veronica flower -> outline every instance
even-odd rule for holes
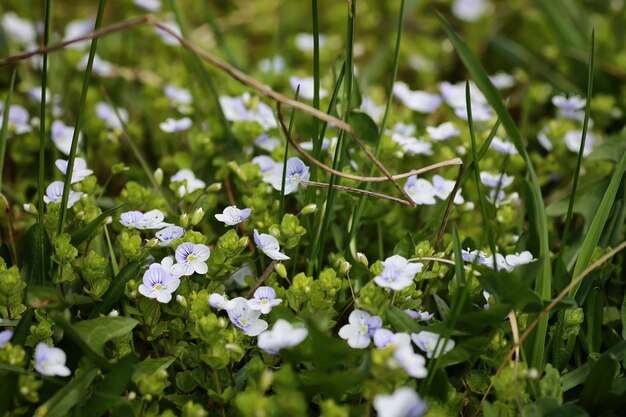
[[[233,97],[223,96],[219,98],[220,104],[227,120],[234,122],[240,122],[245,121],[257,123],[265,130],[276,128],[278,125],[274,116],[273,110],[266,104],[257,100],[253,100],[249,93],[245,93],[240,97]]]
[[[67,126],[60,120],[57,120],[52,123],[51,128],[51,136],[54,143],[58,150],[67,155],[70,154],[72,139],[74,132],[74,128]],[[80,147],[82,140],[82,133],[79,133],[78,140],[78,146]]]
[[[140,225],[143,219],[143,213],[139,211],[131,211],[120,214],[120,223],[124,226],[131,229],[136,228]]]
[[[410,345],[411,341],[410,336],[406,333],[394,333],[387,329],[379,328],[374,331],[373,335],[373,339],[375,346],[382,349],[388,346],[392,346],[396,347],[404,345]]]
[[[510,88],[515,85],[515,78],[511,75],[503,72],[499,72],[495,74],[490,76],[489,77],[490,81],[497,89],[502,90]]]
[[[174,262],[174,258],[171,256],[167,256],[162,259],[160,263],[161,267],[167,274],[180,278],[181,275],[180,275],[178,270],[173,266],[177,265]]]
[[[481,182],[485,185],[492,188],[505,188],[511,185],[514,180],[514,176],[509,176],[503,173],[497,173],[495,174],[483,171],[480,174]]]
[[[443,141],[458,135],[460,134],[460,130],[455,127],[453,123],[449,122],[445,122],[435,127],[426,126],[426,130],[429,136],[434,140],[439,141]]]
[[[337,137],[332,137],[334,138],[323,138],[321,146],[321,150],[327,151],[333,148],[337,141]],[[300,147],[305,150],[310,151],[314,150],[314,145],[313,141],[306,141],[300,143]]]
[[[564,137],[564,142],[568,150],[577,154],[580,150],[581,143],[582,137],[582,130],[573,130],[567,132]],[[588,131],[586,135],[585,146],[583,150],[583,156],[586,157],[592,152],[596,139],[592,133]]]
[[[406,137],[396,134],[392,134],[392,140],[397,143],[398,143],[404,152],[410,155],[422,154],[423,155],[433,155],[432,147],[432,143],[412,137]]]
[[[433,185],[427,180],[422,178],[418,178],[415,175],[408,178],[404,188],[405,191],[417,205],[432,205],[436,204],[436,198],[435,200],[436,191]]]
[[[537,259],[533,257],[532,253],[528,251],[523,251],[523,252],[505,256],[506,261],[511,267],[515,267],[531,263],[537,260]]]
[[[156,12],[160,10],[162,6],[161,1],[162,0],[133,0],[133,3],[137,6],[147,11],[154,12]]]
[[[289,82],[294,91],[299,88],[299,93],[300,97],[306,100],[312,100],[314,97],[314,81],[313,77],[300,78],[292,75],[289,79]],[[320,87],[319,92],[320,100],[328,96],[328,91]]]
[[[159,246],[163,247],[170,246],[171,241],[178,239],[184,235],[184,228],[177,226],[173,225],[165,228],[157,232],[156,236],[159,240]]]
[[[378,417],[421,417],[427,412],[427,405],[413,389],[408,387],[402,387],[397,389],[390,395],[379,394],[375,396],[373,404]]]
[[[434,315],[434,313],[428,313],[430,312],[420,310],[419,312],[411,309],[405,309],[404,312],[412,318],[421,321],[427,321],[431,319]]]
[[[13,104],[9,107],[8,122],[8,133],[14,133],[17,135],[23,134],[32,131],[32,127],[30,125],[30,116],[27,110],[22,106],[18,104]],[[0,130],[3,125],[3,116],[5,108],[4,103],[0,103]]]
[[[228,278],[225,282],[226,285],[234,283],[238,287],[243,288],[249,285],[246,281],[246,277],[250,277],[255,278],[255,272],[253,268],[252,268],[250,264],[247,264],[241,267],[228,277]]]
[[[464,81],[454,84],[445,81],[439,84],[440,92],[445,102],[451,107],[455,109],[462,108],[464,111],[466,107],[466,82]],[[476,105],[486,105],[488,102],[486,98],[474,82],[470,81],[469,83],[472,105],[472,111]]]
[[[390,135],[395,133],[402,136],[409,137],[416,135],[416,126],[413,124],[407,124],[400,122],[398,122],[393,125],[392,130],[387,130],[386,133]]]
[[[175,175],[170,178],[170,182],[186,182],[186,184],[182,185],[178,188],[178,192],[181,197],[183,197],[188,194],[190,194],[197,190],[205,188],[206,184],[201,180],[196,178],[194,173],[188,169],[180,169]]]
[[[376,284],[384,288],[391,288],[392,290],[399,291],[405,289],[413,283],[414,276],[422,270],[423,266],[421,263],[411,263],[405,258],[399,255],[394,255],[382,262],[383,270],[380,274],[374,278]]]
[[[558,110],[557,112],[559,117],[575,120],[582,120],[584,117],[584,111],[582,110],[586,105],[586,99],[576,95],[572,96],[568,98],[563,95],[557,95],[552,98],[552,103]]]
[[[487,199],[497,207],[504,205],[517,203],[519,200],[519,195],[516,191],[508,195],[502,190],[498,190],[497,194],[496,189],[491,189]]]
[[[483,305],[483,309],[485,310],[487,310],[490,308],[491,304],[491,299],[494,297],[488,292],[483,290],[482,294],[486,301],[487,302]]]
[[[442,100],[440,96],[436,94],[431,94],[424,91],[411,91],[408,85],[402,82],[396,82],[393,88],[393,94],[408,108],[417,112],[429,114],[435,111],[441,104]]]
[[[305,340],[308,334],[308,329],[303,326],[295,326],[283,319],[278,319],[274,324],[272,329],[260,333],[257,340],[257,346],[269,354],[276,355],[280,350],[298,345]]]
[[[266,58],[259,61],[258,66],[261,71],[265,73],[270,73],[281,74],[286,69],[286,64],[284,59],[281,55],[277,55],[271,58]]]
[[[513,271],[513,267],[507,263],[505,258],[502,254],[496,253],[494,257],[494,255],[486,257],[484,261],[484,265],[494,270],[494,259],[495,257],[495,270],[503,270],[509,272]]]
[[[487,0],[454,0],[452,7],[452,13],[460,20],[467,22],[474,22],[481,18],[485,14],[491,10],[492,4]]]
[[[139,285],[138,292],[148,298],[155,299],[161,303],[169,303],[172,297],[172,293],[180,286],[180,278],[167,272],[160,263],[153,263],[145,272],[143,276],[143,283]]]
[[[35,363],[34,367],[36,371],[45,376],[63,376],[61,377],[69,376],[71,373],[70,369],[65,365],[66,361],[66,355],[64,351],[59,348],[49,346],[45,343],[41,342],[36,346],[34,355]]]
[[[84,19],[74,20],[68,23],[65,27],[65,32],[63,40],[65,41],[81,37],[88,34],[93,31],[95,27],[95,23],[93,19],[88,18]],[[90,40],[84,40],[67,46],[68,49],[83,49],[90,44]]]
[[[267,133],[263,133],[255,139],[254,144],[258,147],[268,152],[272,152],[281,145],[281,141],[277,138],[273,137],[270,137]]]
[[[433,175],[433,185],[435,189],[437,197],[443,200],[447,199],[453,190],[455,186],[455,181],[445,179],[439,175]],[[455,196],[453,200],[454,204],[463,204],[465,200],[461,194],[461,189],[458,189]]]
[[[153,209],[143,214],[142,219],[138,227],[140,229],[161,229],[166,227],[171,225],[163,221],[165,216],[164,213],[157,209]]]
[[[261,312],[256,310],[254,310],[249,307],[246,299],[242,297],[238,297],[230,301],[230,307],[227,311],[230,320],[235,326],[243,330],[246,335],[251,336],[257,336],[268,328],[268,323],[260,318]]]
[[[492,141],[490,147],[498,152],[502,154],[514,155],[518,153],[518,152],[513,143],[495,136]]]
[[[178,263],[174,266],[174,270],[181,275],[187,276],[191,276],[194,272],[200,274],[206,274],[208,270],[206,262],[210,255],[210,249],[206,245],[200,244],[194,244],[189,242],[185,242],[177,247],[175,254],[175,258]]]
[[[59,94],[52,96],[50,90],[46,87],[46,103],[50,103],[52,98],[52,115],[55,117],[59,117],[63,111],[60,106],[60,102],[61,98]],[[28,89],[28,97],[36,103],[40,105],[42,98],[42,91],[41,86],[36,86]]]
[[[537,139],[540,144],[545,150],[549,152],[553,150],[553,145],[551,140],[548,136],[548,134],[549,130],[545,127],[540,131],[539,131],[537,135]]]
[[[382,319],[378,316],[371,316],[368,312],[356,309],[351,312],[349,319],[349,324],[344,325],[339,331],[339,335],[342,339],[347,340],[350,347],[357,349],[363,349],[369,346],[371,336],[373,336],[374,332],[382,326]]]
[[[225,295],[217,294],[219,293],[212,293],[208,298],[208,302],[210,306],[219,310],[227,310],[231,307],[231,303]]]
[[[7,11],[2,14],[1,24],[4,31],[7,36],[7,40],[15,41],[17,43],[21,45],[33,45],[36,40],[36,34],[35,25],[29,20],[20,18],[15,12]]]
[[[269,314],[272,308],[282,303],[282,299],[276,298],[276,294],[275,290],[271,287],[267,286],[261,286],[255,290],[254,294],[254,298],[247,301],[249,307],[253,310],[259,310],[263,314]]]
[[[292,157],[287,160],[285,179],[284,195],[288,195],[296,191],[301,181],[309,179],[309,167],[304,164],[298,157]],[[276,164],[273,170],[273,180],[271,184],[276,190],[280,191],[282,187],[282,178],[283,164]],[[276,175],[280,171],[280,176]]]
[[[180,110],[184,110],[193,103],[193,97],[191,93],[188,89],[176,87],[168,83],[163,90],[165,95],[170,101],[174,105],[179,106],[179,111],[186,112]]]
[[[451,339],[444,339],[440,341],[442,338],[440,334],[426,331],[422,331],[418,333],[412,333],[411,337],[413,341],[422,351],[426,352],[427,358],[436,358],[443,353],[444,355],[453,349],[456,343]]]
[[[469,248],[467,250],[463,249],[461,251],[461,256],[465,262],[476,263],[483,265],[486,263],[487,255],[483,252],[478,250],[470,251]]]
[[[178,39],[169,33],[157,27],[154,27],[154,32],[160,37],[164,44],[172,46],[178,46],[179,44]],[[182,33],[177,23],[173,21],[160,22],[163,25],[178,35],[182,37]]]
[[[11,330],[5,330],[0,332],[0,348],[2,348],[10,341],[13,336],[13,331]]]
[[[218,221],[223,222],[227,226],[237,225],[245,220],[250,216],[252,209],[248,208],[242,209],[244,210],[239,209],[235,206],[229,206],[224,209],[222,214],[216,214],[215,217]]]
[[[490,106],[486,104],[471,102],[472,116],[472,120],[475,122],[487,122],[491,120],[492,116],[492,111]],[[455,114],[460,118],[464,120],[468,120],[468,116],[467,107],[466,103],[458,107],[455,107],[454,110]]]
[[[92,68],[92,73],[103,77],[107,77],[113,75],[114,66],[109,62],[101,58],[99,55],[95,54],[94,56]],[[78,70],[85,70],[88,64],[89,54],[86,54],[79,62],[77,66]]]
[[[123,127],[123,123],[128,123],[129,115],[127,110],[123,108],[119,108],[115,109],[107,103],[103,102],[97,102],[95,109],[97,117],[104,122],[109,129],[116,131],[121,131]]]
[[[376,123],[380,123],[384,114],[386,105],[377,105],[374,100],[367,96],[363,96],[361,102],[359,109],[363,112],[369,115]]]
[[[181,119],[168,118],[163,122],[159,124],[161,130],[167,133],[172,133],[185,131],[189,129],[192,125],[192,121],[189,117],[185,117]]]
[[[426,360],[422,355],[415,353],[412,346],[409,344],[404,344],[396,346],[393,357],[398,365],[411,377],[420,379],[425,377],[429,374],[425,365]],[[395,364],[391,366],[394,367]]]
[[[266,155],[260,155],[262,156],[257,156],[252,159],[252,163],[258,165],[261,170],[261,174],[266,174],[273,170],[276,163],[272,158]]]
[[[313,51],[314,47],[314,35],[307,33],[298,33],[295,37],[295,42],[297,49],[303,52],[308,52]],[[320,34],[318,37],[319,43],[319,47],[322,48],[326,45],[327,39],[325,35]]]
[[[71,183],[73,184],[81,181],[93,174],[93,170],[87,169],[86,161],[82,158],[78,157],[74,161],[74,165],[72,174]],[[68,161],[60,159],[55,161],[56,167],[66,176]]]
[[[268,256],[272,259],[280,261],[283,260],[288,260],[291,258],[284,254],[279,251],[280,248],[277,240],[275,237],[268,234],[259,234],[255,228],[254,233],[254,240],[258,248]]]
[[[44,202],[48,204],[52,202],[57,203],[61,203],[63,194],[64,187],[64,183],[61,181],[54,181],[46,188],[46,193],[43,197]],[[78,202],[83,193],[70,190],[68,195],[67,208],[71,208],[76,202]]]

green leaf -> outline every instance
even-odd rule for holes
[[[569,390],[585,382],[595,361],[591,360],[575,369],[563,375],[562,378],[563,388],[564,392]],[[612,354],[616,357],[623,357],[626,353],[626,340],[623,340],[618,343],[606,351],[604,355]]]
[[[129,317],[101,317],[94,319],[81,321],[75,324],[74,327],[88,345],[96,352],[103,354],[103,347],[106,342],[114,338],[123,336],[130,332],[139,322]]]
[[[121,395],[128,385],[135,370],[135,365],[138,361],[134,354],[130,354],[122,359],[112,367],[109,373],[105,376],[104,380],[94,387],[94,394],[78,412],[76,417],[99,417],[103,415],[110,409],[115,406],[115,399]]]
[[[88,239],[105,220],[109,216],[114,212],[126,204],[123,204],[109,209],[103,212],[88,224],[82,228],[75,231],[71,233],[71,244],[76,247]]]
[[[115,277],[103,297],[103,301],[93,310],[90,316],[91,318],[95,318],[100,314],[107,314],[118,301],[123,294],[126,284],[130,279],[134,279],[138,277],[141,266],[138,262],[131,262],[124,267]]]
[[[619,364],[611,354],[605,352],[592,368],[585,382],[580,398],[580,404],[592,414],[596,415],[602,410],[606,411],[603,406],[605,400],[608,396],[611,385],[619,369]]]
[[[37,409],[34,415],[44,415],[47,417],[65,417],[69,415],[69,411],[77,404],[87,396],[90,389],[91,384],[98,374],[98,369],[90,365],[80,370],[82,371],[66,385],[55,393],[52,397]]]
[[[34,224],[27,231],[24,238],[25,251],[31,255],[25,258],[24,263],[24,268],[22,272],[26,278],[28,285],[44,286],[51,285],[50,273],[52,249],[51,243],[48,235],[45,229],[38,224]]]
[[[593,288],[590,292],[586,300],[586,309],[585,313],[586,323],[586,340],[589,352],[599,352],[602,341],[602,331],[603,311],[604,303],[602,291],[600,288]]]
[[[415,333],[422,331],[424,327],[419,325],[418,322],[401,309],[392,305],[387,312],[387,319],[392,326],[396,332]]]
[[[378,131],[378,126],[368,114],[359,110],[353,110],[350,112],[349,119],[350,125],[353,129],[358,137],[368,144],[375,145],[378,141],[379,132]]]
[[[174,362],[176,358],[168,356],[164,357],[155,359],[151,358],[147,358],[135,366],[135,371],[132,376],[133,381],[135,381],[142,375],[150,375],[156,372],[161,370],[165,370]]]
[[[59,327],[64,331],[66,336],[92,361],[99,367],[103,369],[111,369],[111,363],[92,348],[89,343],[87,343],[80,332],[59,312],[52,312],[48,315],[55,323]]]

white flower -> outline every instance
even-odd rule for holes
[[[250,264],[246,264],[241,267],[228,277],[228,278],[225,282],[226,285],[233,283],[238,287],[242,288],[250,285],[246,281],[246,277],[250,277],[255,278],[255,272],[253,268],[252,268]]]
[[[281,146],[281,140],[275,137],[270,137],[267,133],[263,133],[255,139],[254,145],[268,152],[273,152],[277,148]]]
[[[564,142],[568,150],[575,153],[579,153],[581,144],[582,136],[582,130],[573,130],[567,132],[564,137]],[[592,133],[588,131],[586,135],[585,146],[583,150],[583,156],[586,157],[592,152],[596,139]]]
[[[434,315],[434,313],[428,313],[430,312],[420,310],[419,312],[411,309],[405,309],[404,312],[412,318],[421,321],[427,321],[431,319]]]
[[[277,240],[275,237],[268,234],[259,234],[255,228],[254,233],[254,240],[258,248],[268,256],[272,259],[277,260],[288,260],[291,258],[284,254],[279,251],[280,248]]]
[[[461,108],[464,110],[466,107],[466,82],[464,81],[454,84],[445,81],[439,84],[441,95],[448,105],[454,108]],[[485,105],[488,103],[486,98],[475,84],[476,83],[469,81],[472,106],[472,111],[476,105]]]
[[[470,251],[469,248],[467,250],[463,249],[461,251],[461,255],[463,259],[465,262],[476,263],[484,265],[487,258],[487,255],[483,252],[478,250]]]
[[[64,183],[61,181],[54,181],[46,188],[46,193],[43,197],[44,202],[48,204],[52,202],[57,203],[61,203],[64,189]],[[77,192],[70,190],[68,195],[67,208],[71,208],[80,198],[84,194],[81,192]]]
[[[193,102],[193,97],[191,93],[188,89],[176,87],[168,83],[163,90],[165,95],[170,101],[174,106],[178,106],[179,111],[184,113],[188,112],[188,108]]]
[[[297,49],[303,52],[308,52],[313,51],[314,47],[314,35],[307,33],[298,33],[295,37],[295,42]],[[327,39],[325,35],[318,34],[319,43],[319,47],[322,48],[326,45]]]
[[[398,365],[411,377],[420,379],[425,378],[428,374],[427,368],[425,366],[426,359],[421,355],[416,353],[415,352],[410,344],[402,344],[397,346],[396,346],[393,357]],[[391,368],[396,368],[392,361]]]
[[[87,169],[86,161],[82,158],[78,157],[74,161],[74,165],[72,174],[71,183],[73,184],[81,181],[93,174],[93,170]],[[65,176],[67,169],[68,161],[60,159],[54,161],[56,166]]]
[[[175,175],[170,178],[170,182],[186,182],[186,185],[182,185],[177,189],[181,197],[194,192],[194,191],[205,188],[206,186],[205,182],[201,180],[196,178],[194,173],[188,169],[180,169]]]
[[[103,59],[95,53],[92,66],[92,73],[104,77],[111,76],[113,73],[114,65],[109,62]],[[78,70],[85,70],[87,66],[88,62],[89,55],[87,53],[79,62],[77,66]]]
[[[218,99],[227,120],[235,122],[247,121],[257,123],[265,130],[276,128],[278,125],[272,110],[267,104],[253,99],[248,93],[244,93],[241,97],[233,97],[223,96]]]
[[[486,301],[486,302],[483,306],[484,311],[489,309],[491,305],[491,301],[489,300],[493,299],[493,296],[488,292],[483,290],[482,294]]]
[[[4,347],[11,339],[13,336],[13,331],[11,330],[5,330],[0,332],[0,349]]]
[[[279,55],[273,56],[275,57],[263,59],[259,61],[258,66],[261,71],[265,73],[271,73],[280,74],[285,70],[286,66],[284,58]]]
[[[412,333],[411,337],[413,341],[422,351],[426,352],[427,358],[436,358],[443,353],[444,355],[453,349],[456,343],[451,339],[442,338],[439,334],[426,331],[422,331],[418,333]]]
[[[407,179],[404,189],[414,202],[419,205],[432,205],[436,204],[436,198],[435,200],[436,191],[433,185],[428,180],[421,178],[417,178],[417,176],[412,176]]]
[[[247,301],[249,307],[253,310],[259,310],[263,314],[269,314],[272,308],[282,303],[282,299],[276,298],[276,294],[275,290],[271,287],[267,286],[262,286],[255,290],[254,294],[254,298]]]
[[[131,211],[120,214],[120,223],[126,227],[131,229],[135,228],[139,228],[138,225],[142,222],[143,218],[143,213],[139,211]]]
[[[128,123],[129,115],[127,110],[123,108],[119,108],[115,109],[107,103],[103,102],[97,102],[95,109],[97,117],[104,122],[109,129],[116,131],[121,131],[123,127],[123,123]]]
[[[388,346],[392,346],[397,347],[404,345],[411,345],[411,340],[410,336],[406,333],[394,333],[387,329],[379,328],[374,331],[373,335],[373,339],[375,346],[382,349]]]
[[[259,334],[257,341],[257,344],[261,349],[270,354],[275,355],[282,349],[293,347],[305,340],[308,334],[308,328],[301,326],[295,326],[283,319],[278,319],[271,330],[265,331]]]
[[[167,303],[171,300],[173,292],[179,287],[180,283],[179,277],[167,272],[160,263],[152,263],[143,276],[143,283],[138,288],[139,293],[148,298],[155,299],[161,303]]]
[[[57,120],[52,123],[51,128],[51,136],[54,143],[58,150],[67,155],[70,154],[72,139],[74,132],[74,128],[67,126],[60,120]],[[77,146],[80,147],[82,140],[82,133],[79,133],[78,138],[78,142]]]
[[[65,365],[66,361],[66,355],[64,351],[59,348],[49,346],[45,343],[41,342],[36,346],[35,353],[35,365],[34,367],[36,371],[45,376],[63,376],[61,377],[69,376],[71,373],[70,369]]]
[[[426,130],[428,134],[433,140],[440,141],[446,140],[452,137],[460,135],[460,130],[456,128],[452,122],[446,122],[441,124],[436,127],[427,126]]]
[[[284,194],[288,195],[296,191],[301,181],[309,179],[309,167],[304,164],[298,157],[292,157],[287,160],[286,172],[285,175],[285,187]],[[274,189],[280,191],[282,187],[283,164],[281,163],[275,165],[270,175],[272,180],[271,184]]]
[[[498,173],[491,173],[483,171],[480,174],[481,182],[485,185],[492,188],[498,188],[502,189],[507,187],[511,185],[514,180],[514,176],[509,176],[503,173],[502,174]]]
[[[518,152],[513,143],[495,136],[492,141],[490,147],[498,152],[502,154],[514,155],[518,153]]]
[[[32,128],[30,124],[30,116],[27,110],[22,106],[18,104],[12,104],[9,108],[7,137],[10,137],[11,132],[18,135],[30,132]],[[0,130],[3,125],[3,117],[5,108],[4,103],[0,102]]]
[[[430,142],[422,140],[412,137],[407,137],[396,134],[392,134],[392,140],[397,143],[398,143],[404,152],[410,155],[415,155],[419,154],[426,155],[433,155],[432,146]]]
[[[471,105],[472,115],[472,120],[475,122],[486,122],[491,120],[492,115],[492,111],[489,105],[472,101]],[[466,103],[454,108],[455,115],[464,120],[468,120],[467,107]]]
[[[93,31],[95,27],[95,23],[93,19],[88,18],[86,19],[74,20],[68,23],[65,27],[65,32],[63,40],[65,41],[81,37],[88,34]],[[67,46],[66,48],[71,49],[82,49],[90,45],[90,40],[85,40]]]
[[[496,253],[495,258],[496,270],[503,270],[509,272],[514,268],[507,263],[505,258],[502,254]],[[485,256],[484,265],[494,270],[494,255],[486,257]]]
[[[172,133],[184,131],[188,130],[192,125],[192,121],[189,117],[185,117],[181,119],[168,118],[163,122],[159,124],[161,130],[167,133]]]
[[[157,209],[154,209],[143,214],[142,218],[140,222],[137,226],[138,229],[161,229],[165,227],[170,226],[170,224],[163,222],[165,216],[164,213]]]
[[[185,242],[177,247],[175,254],[176,261],[179,262],[173,267],[177,274],[187,276],[191,276],[194,272],[200,274],[206,274],[208,270],[206,262],[210,255],[210,249],[206,245],[200,244],[194,244],[189,242]]]
[[[266,155],[260,155],[262,156],[257,156],[252,159],[252,163],[258,165],[261,170],[261,173],[264,175],[272,171],[273,170],[276,163],[272,158]]]
[[[156,233],[156,236],[159,240],[159,246],[163,247],[170,246],[171,241],[178,239],[184,235],[184,228],[177,226],[173,225],[165,228]]]
[[[294,91],[300,88],[299,93],[300,97],[306,100],[313,100],[314,96],[314,81],[313,77],[300,78],[292,75],[289,79],[289,82]],[[320,100],[328,96],[328,91],[320,87],[319,92]]]
[[[557,113],[559,117],[575,120],[584,120],[584,112],[583,110],[586,105],[586,99],[575,95],[568,98],[563,95],[557,95],[552,98],[552,102],[554,106],[558,109]]]
[[[437,197],[443,200],[447,199],[453,190],[455,185],[455,181],[445,179],[439,175],[434,175],[432,180],[436,193]],[[461,189],[458,189],[455,196],[453,200],[454,204],[463,204],[465,201],[461,193]]]
[[[551,140],[548,136],[548,134],[549,130],[545,127],[540,131],[539,131],[537,135],[537,139],[540,144],[545,150],[549,152],[553,150],[553,145]]]
[[[162,0],[133,0],[133,3],[137,6],[145,10],[152,12],[156,12],[160,10],[162,6],[161,1]]]
[[[235,326],[243,330],[246,335],[251,336],[257,336],[268,328],[268,323],[260,318],[261,312],[259,311],[253,310],[249,307],[246,299],[242,297],[238,297],[230,301],[230,307],[227,311],[230,320]]]
[[[515,78],[511,75],[503,72],[499,72],[495,74],[488,77],[492,83],[497,89],[502,90],[510,88],[515,85]]]
[[[487,0],[454,0],[452,7],[452,13],[460,20],[468,22],[475,22],[491,10],[492,4]]]
[[[533,257],[532,253],[528,251],[523,251],[523,252],[505,256],[506,261],[511,267],[515,267],[531,263],[537,260],[537,259]]]
[[[154,27],[154,32],[160,37],[164,44],[172,46],[180,45],[178,39],[169,33],[157,27]],[[181,37],[182,33],[177,23],[173,21],[168,21],[164,22],[160,23]]]
[[[369,115],[376,123],[380,123],[384,115],[386,105],[376,105],[373,99],[367,96],[363,96],[362,99],[361,104],[359,109],[363,112]]]
[[[224,209],[222,214],[216,214],[215,217],[218,221],[225,223],[226,226],[236,225],[247,219],[250,215],[252,210],[249,208],[239,209],[235,206],[229,206]]]
[[[35,43],[36,39],[36,34],[35,25],[30,21],[19,17],[15,12],[9,11],[3,13],[1,24],[3,29],[7,36],[7,40],[11,41],[12,40],[21,45],[31,45]]]
[[[397,389],[390,395],[377,394],[374,398],[374,404],[378,417],[421,417],[427,412],[427,405],[413,389],[408,387],[402,387]]]
[[[216,293],[212,293],[208,298],[208,302],[210,306],[219,310],[227,310],[231,307],[231,303],[225,295],[220,294]]]
[[[441,97],[436,94],[431,94],[424,91],[412,91],[405,82],[396,82],[393,88],[393,94],[408,108],[417,112],[429,114],[433,112],[441,105],[442,101]]]
[[[411,263],[405,258],[399,255],[394,255],[382,262],[383,270],[380,275],[376,276],[374,280],[376,284],[384,288],[391,288],[392,290],[399,291],[405,289],[413,283],[414,276],[422,270],[423,266],[421,263]]]
[[[344,325],[339,331],[339,335],[342,339],[347,340],[350,347],[357,349],[363,349],[369,346],[371,337],[377,329],[379,329],[382,325],[382,319],[378,316],[371,316],[368,312],[356,309],[351,312],[349,319],[349,324]]]

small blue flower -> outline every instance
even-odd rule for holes
[[[45,376],[69,376],[71,373],[70,369],[65,365],[66,361],[66,355],[64,351],[59,348],[49,346],[45,343],[42,342],[37,345],[35,351],[35,370]]]
[[[262,314],[269,314],[273,307],[279,305],[283,300],[279,298],[276,298],[276,294],[275,290],[271,287],[267,286],[262,286],[255,290],[253,299],[248,300],[248,306],[252,309],[261,311]]]
[[[178,239],[184,235],[184,229],[181,227],[173,225],[174,226],[169,226],[163,229],[156,233],[156,236],[159,240],[159,246],[163,247],[170,246],[171,241]]]
[[[0,348],[2,348],[10,341],[13,336],[13,331],[11,330],[5,330],[0,332]]]
[[[177,275],[190,276],[194,274],[194,272],[200,274],[205,274],[209,271],[206,262],[210,255],[210,249],[206,245],[200,244],[194,244],[189,242],[185,242],[177,247],[175,254],[175,258],[178,263],[174,265],[173,270]]]
[[[246,299],[242,297],[238,297],[230,301],[229,307],[227,311],[230,320],[235,326],[243,330],[246,335],[251,336],[257,336],[268,328],[268,323],[260,318],[261,311],[254,310],[249,307]]]
[[[216,214],[215,217],[218,221],[225,223],[226,226],[236,225],[247,219],[250,216],[252,209],[248,208],[243,209],[239,209],[235,206],[229,206],[224,209],[222,214]]]
[[[301,343],[308,336],[308,329],[303,326],[295,326],[283,319],[278,319],[271,330],[265,331],[259,334],[257,342],[258,347],[270,354],[275,355],[282,349],[283,349],[295,346]]]
[[[276,238],[268,234],[259,234],[255,228],[254,233],[254,240],[258,248],[268,256],[272,259],[280,261],[281,260],[288,260],[291,258],[286,255],[280,252],[279,244]]]
[[[342,339],[347,340],[350,347],[357,349],[363,349],[369,346],[371,338],[374,334],[376,330],[382,327],[382,319],[378,316],[371,316],[368,312],[356,309],[352,311],[349,317],[349,324],[344,325],[339,331],[339,335]]]
[[[376,284],[384,288],[390,288],[395,291],[403,290],[412,284],[414,276],[422,270],[423,266],[421,263],[411,263],[405,258],[399,255],[395,255],[382,262],[383,270],[379,275],[374,278]]]
[[[374,404],[378,417],[421,417],[427,412],[427,405],[413,389],[409,387],[402,387],[397,389],[390,395],[379,394],[374,397]]]

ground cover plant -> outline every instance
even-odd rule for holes
[[[624,1],[543,0],[243,1],[135,0],[131,1],[7,0],[0,5],[0,188],[2,203],[0,258],[0,416],[382,416],[617,416],[626,404],[626,303],[624,275],[626,200],[626,154],[623,26],[626,10]]]

